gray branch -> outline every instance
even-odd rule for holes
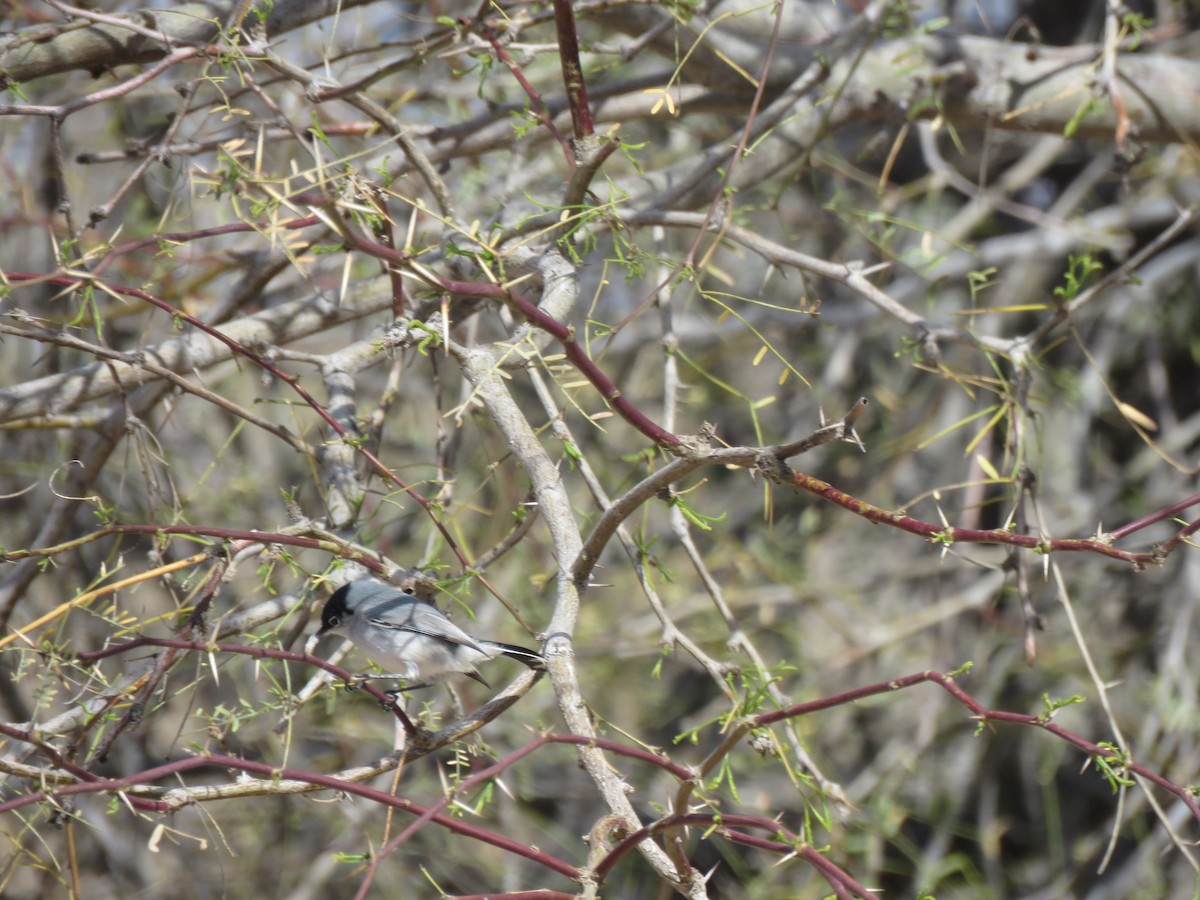
[[[185,3],[170,9],[138,11],[127,16],[132,28],[103,24],[63,31],[44,41],[10,40],[5,47],[0,44],[0,88],[6,83],[25,83],[62,72],[82,70],[98,73],[117,66],[154,62],[161,58],[174,46],[191,46],[208,44],[218,37],[220,29],[238,5],[237,0],[209,0],[209,2]],[[276,0],[266,21],[266,29],[269,36],[291,31],[349,8],[365,5],[374,0]],[[158,32],[166,40],[155,40],[149,35]]]
[[[74,409],[82,403],[107,397],[121,388],[126,389],[158,379],[153,372],[135,362],[97,361],[67,372],[32,380],[10,388],[0,389],[0,423]],[[326,330],[334,325],[366,316],[390,306],[390,295],[380,290],[359,290],[350,293],[339,307],[333,308],[328,300],[319,296],[284,304],[223,326],[221,332],[246,347],[280,346]],[[233,351],[223,343],[196,330],[189,330],[186,334],[145,350],[142,355],[157,366],[179,373],[208,368],[233,357]]]

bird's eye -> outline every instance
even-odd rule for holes
[[[340,617],[335,615],[330,617],[328,621],[328,626],[332,628],[340,625],[341,621]]]

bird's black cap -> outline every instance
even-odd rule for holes
[[[350,614],[347,599],[350,586],[349,583],[339,588],[326,602],[321,615],[321,626],[316,635],[321,636],[342,624]]]

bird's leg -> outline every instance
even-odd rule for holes
[[[433,686],[433,683],[423,683],[425,684],[407,685],[391,690],[385,691],[384,694],[391,699],[394,704],[401,694],[406,694],[412,691],[421,689]]]
[[[347,690],[356,690],[367,681],[387,679],[402,682],[407,678],[407,674],[384,673],[380,674],[370,673],[358,673],[353,675],[347,685]],[[384,695],[388,698],[388,702],[381,701],[380,706],[385,709],[389,709],[397,705],[401,694],[433,686],[433,682],[414,684],[405,684],[401,687],[392,690],[384,691]]]
[[[407,674],[385,673],[360,673],[352,675],[353,681],[358,685],[370,680],[392,680],[404,682],[407,678]]]

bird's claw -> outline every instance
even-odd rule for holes
[[[347,691],[355,691],[359,689],[368,681],[373,677],[369,674],[365,673],[352,674],[345,684]]]

